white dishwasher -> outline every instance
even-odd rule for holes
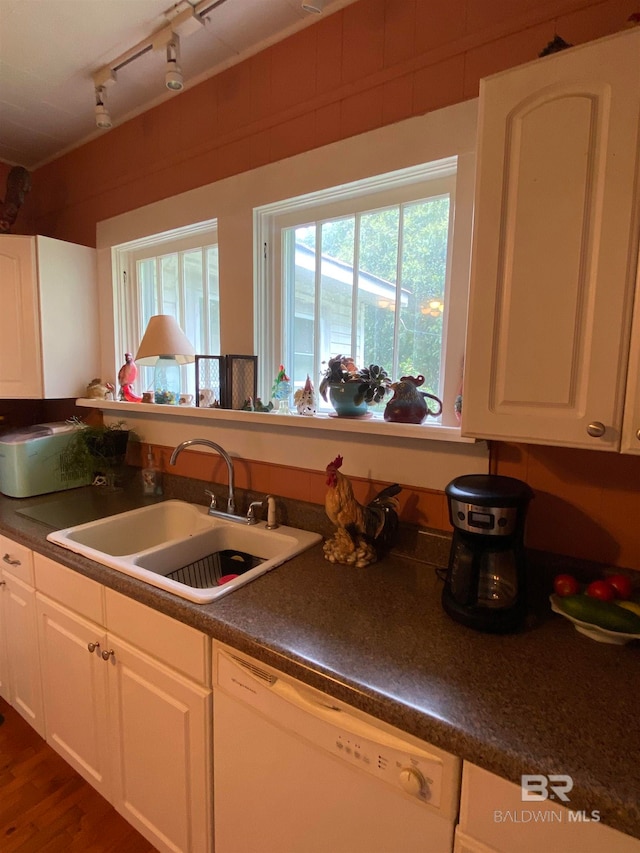
[[[236,651],[214,643],[214,795],[215,853],[448,853],[452,850],[460,787],[461,762],[453,756],[385,724]]]

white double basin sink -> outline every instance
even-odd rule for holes
[[[278,566],[320,541],[319,534],[284,526],[268,530],[264,522],[250,525],[207,515],[209,508],[177,500],[169,500],[49,533],[47,540],[103,565],[194,602],[202,604],[212,602]]]

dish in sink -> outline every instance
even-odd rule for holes
[[[209,508],[176,500],[163,502],[56,531],[47,536],[47,540],[96,562],[196,603],[212,602],[278,566],[320,541],[320,534],[283,526],[270,531],[264,522],[250,525],[207,515]]]

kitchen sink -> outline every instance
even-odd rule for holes
[[[59,531],[56,535],[64,535],[65,539],[91,550],[113,556],[119,556],[140,552],[171,541],[187,539],[201,530],[209,529],[207,508],[176,500],[169,500],[150,506],[128,511]]]
[[[170,500],[53,532],[46,537],[49,541],[106,566],[197,603],[212,602],[278,566],[320,541],[321,535],[284,526],[268,530],[264,522],[251,525],[208,515],[208,508],[176,500]]]

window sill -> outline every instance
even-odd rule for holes
[[[461,436],[459,427],[449,427],[436,424],[406,424],[390,423],[376,419],[353,419],[332,417],[328,415],[302,416],[297,414],[283,415],[273,413],[246,412],[237,410],[201,408],[192,406],[177,406],[113,401],[90,398],[80,398],[75,401],[78,406],[97,409],[118,415],[125,413],[151,415],[159,419],[195,421],[212,425],[216,422],[235,422],[238,426],[242,424],[253,425],[257,423],[283,430],[293,429],[329,432],[365,434],[370,436],[397,437],[420,441],[441,441],[471,444],[475,443],[475,439]]]

